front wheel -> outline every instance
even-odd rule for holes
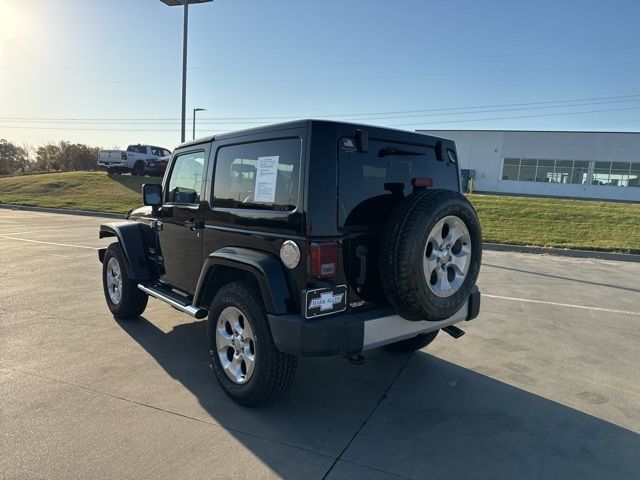
[[[110,244],[103,258],[103,269],[102,273],[104,294],[108,307],[114,316],[119,319],[133,319],[139,317],[145,310],[148,300],[148,295],[137,288],[137,283],[128,276],[125,265],[126,259],[118,242]]]
[[[221,288],[211,303],[208,320],[208,340],[211,366],[219,382],[226,394],[239,404],[247,406],[259,405],[276,399],[287,389],[294,379],[297,362],[297,357],[279,351],[273,341],[262,301],[258,293],[246,283],[235,282]]]

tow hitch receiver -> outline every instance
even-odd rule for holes
[[[453,325],[452,325],[445,327],[441,329],[455,339],[459,338],[465,334],[465,332],[459,328]]]

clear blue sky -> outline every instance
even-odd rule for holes
[[[610,130],[640,131],[640,1],[536,1],[322,0],[217,0],[190,8],[188,111],[188,139],[191,134],[191,109],[196,106],[208,109],[200,113],[197,136],[294,118],[328,117],[403,128]],[[182,7],[167,7],[158,0],[0,0],[0,137],[35,145],[63,139],[108,147],[137,142],[158,144],[171,148],[179,143]]]

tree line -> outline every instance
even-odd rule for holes
[[[16,145],[4,139],[0,139],[0,175],[17,175],[35,173],[86,170],[95,170],[100,148],[81,144],[64,141],[57,143],[50,143],[39,147],[21,146]]]

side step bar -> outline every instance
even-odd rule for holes
[[[166,303],[176,309],[198,319],[206,318],[208,311],[193,305],[184,303],[179,298],[173,298],[168,292],[158,289],[146,286],[142,284],[138,284],[138,288],[149,295]]]

